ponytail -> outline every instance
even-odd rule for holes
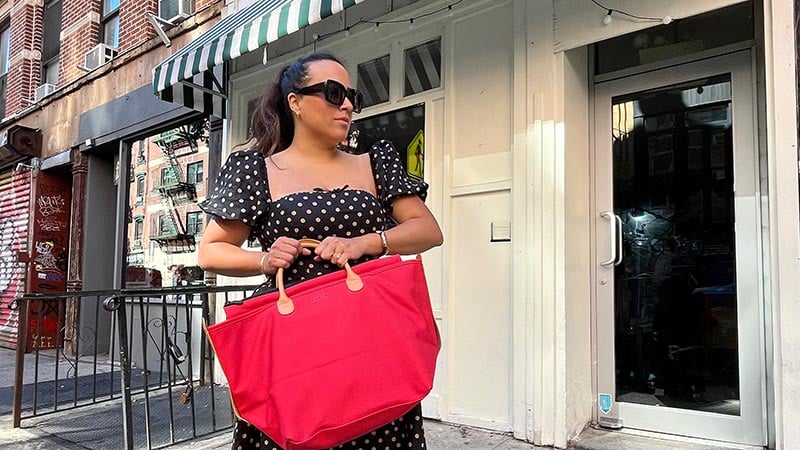
[[[258,105],[253,114],[249,133],[248,141],[254,141],[254,146],[266,157],[284,150],[291,144],[294,136],[294,119],[289,108],[287,95],[300,87],[308,78],[308,65],[314,61],[330,60],[342,64],[339,60],[329,54],[317,53],[299,59],[291,65],[283,68],[280,72],[276,81],[270,85],[261,97]]]

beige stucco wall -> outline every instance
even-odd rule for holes
[[[443,174],[432,181],[433,195],[442,203],[436,213],[447,233],[441,264],[428,266],[442,284],[436,287],[442,298],[433,300],[441,312],[445,344],[436,394],[441,398],[436,418],[514,432],[514,436],[540,444],[564,447],[591,419],[593,404],[591,346],[591,213],[590,90],[587,44],[653,25],[616,18],[608,27],[600,23],[606,12],[583,0],[555,0],[548,2],[511,0],[475,2],[459,7],[452,19],[441,17],[419,24],[416,31],[398,30],[379,35],[354,32],[350,39],[322,44],[319,49],[345,54],[352,70],[361,61],[358,54],[376,56],[374,48],[435,28],[443,30],[444,91],[441,116],[431,126],[443,129],[442,145],[429,152],[431,170]],[[775,365],[782,378],[775,408],[781,435],[793,436],[797,428],[786,426],[800,417],[798,388],[800,357],[795,354],[800,337],[779,326],[774,343],[783,350]],[[712,0],[657,2],[608,0],[608,6],[642,15],[686,17],[739,2]],[[793,288],[774,315],[795,318],[798,277],[795,247],[791,245],[772,261],[785,272],[775,289]],[[781,197],[774,220],[784,221],[778,237],[797,232],[797,197]],[[490,223],[507,219],[512,225],[512,243],[488,243]],[[776,53],[783,75],[794,58],[783,41]],[[796,166],[796,159],[780,169],[785,185],[798,182],[786,171]],[[794,99],[775,107],[794,121]],[[796,145],[786,133],[774,136],[778,145]],[[230,130],[241,130],[240,115],[232,118]],[[253,83],[242,83],[233,91],[253,90]],[[784,25],[792,21],[783,1]],[[796,124],[782,125],[793,132]],[[797,237],[782,241],[794,243]]]

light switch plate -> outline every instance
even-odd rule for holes
[[[511,242],[511,224],[510,220],[493,220],[491,223],[491,242]]]

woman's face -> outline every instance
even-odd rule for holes
[[[341,106],[337,106],[325,100],[323,92],[301,95],[295,94],[290,94],[290,105],[294,111],[300,113],[300,117],[296,118],[296,125],[306,127],[311,131],[334,145],[346,139],[350,127],[353,105],[349,99],[345,99]],[[308,67],[308,78],[301,87],[311,86],[329,80],[337,81],[347,88],[351,87],[349,75],[345,69],[335,61],[325,60],[310,63]]]

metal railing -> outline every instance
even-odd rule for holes
[[[14,427],[20,427],[23,421],[47,415],[69,412],[68,423],[79,429],[79,422],[124,424],[122,436],[102,431],[106,427],[92,426],[85,433],[102,433],[102,436],[84,436],[82,440],[104,440],[103,448],[162,448],[232,427],[233,419],[228,392],[221,374],[215,367],[215,357],[203,329],[203,323],[214,323],[213,312],[217,303],[241,299],[252,293],[256,286],[190,287],[156,289],[89,291],[54,294],[29,294],[15,300],[12,306],[18,309],[19,328],[12,410]],[[65,415],[59,414],[37,426],[47,432],[47,424]]]

